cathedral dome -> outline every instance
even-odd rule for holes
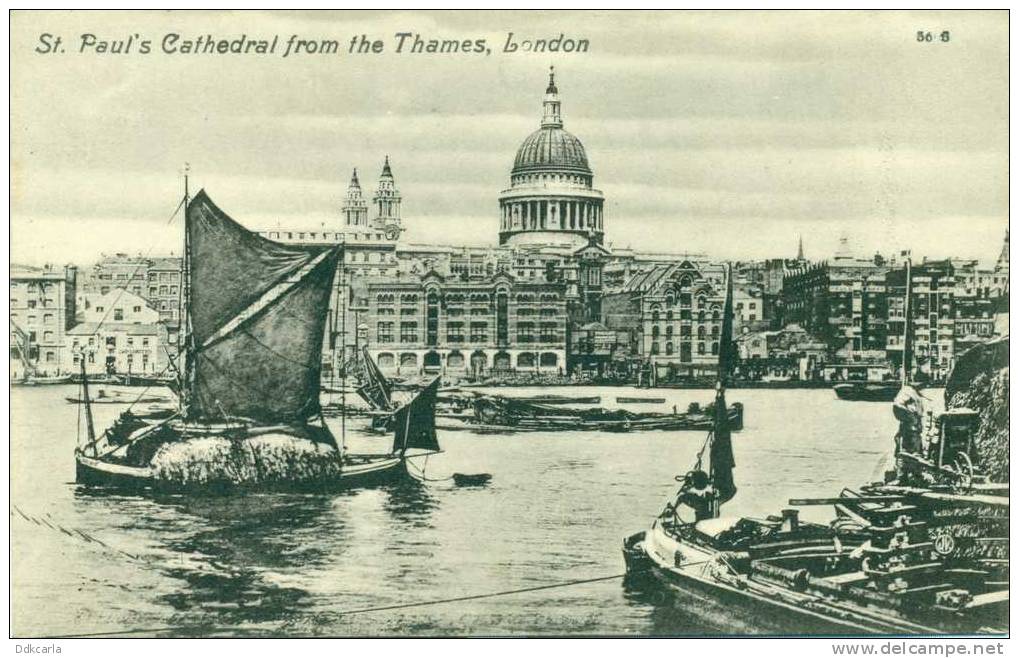
[[[543,126],[525,139],[518,150],[515,158],[512,174],[524,173],[534,171],[559,170],[574,173],[592,174],[585,151],[579,139],[559,126]]]
[[[604,198],[601,191],[593,188],[593,176],[583,144],[577,137],[564,129],[560,101],[553,71],[550,71],[549,80],[545,93],[540,128],[526,137],[517,151],[510,177],[510,187],[500,193],[500,244],[513,246],[534,245],[551,245],[577,249],[594,242],[600,244],[603,238],[603,220]]]

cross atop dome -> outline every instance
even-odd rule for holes
[[[550,65],[549,82],[545,95],[543,103],[544,109],[541,125],[544,128],[548,127],[561,128],[563,124],[561,113],[561,108],[554,76],[554,67]]]

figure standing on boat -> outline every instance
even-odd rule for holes
[[[690,508],[695,514],[695,522],[713,517],[717,498],[717,492],[711,483],[710,476],[704,471],[699,469],[689,472],[685,477],[683,483],[677,495],[675,506],[677,512],[683,506]]]

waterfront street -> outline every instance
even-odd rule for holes
[[[80,530],[102,544],[27,521],[11,511],[14,635],[65,635],[86,632],[168,629],[165,634],[270,635],[622,635],[740,633],[738,622],[705,616],[701,609],[676,608],[656,597],[627,590],[620,580],[458,603],[347,615],[344,611],[516,589],[622,573],[621,539],[647,525],[676,490],[673,477],[689,469],[705,438],[702,432],[605,434],[589,433],[478,435],[468,432],[439,432],[444,453],[429,458],[426,477],[441,480],[456,472],[493,474],[485,488],[457,488],[445,481],[328,495],[253,494],[223,498],[144,497],[86,493],[73,484],[76,406],[64,401],[78,390],[72,386],[37,386],[12,389],[11,502],[19,510],[72,532]],[[880,458],[890,450],[896,426],[889,403],[844,403],[827,390],[731,390],[728,401],[746,404],[745,430],[733,435],[738,493],[725,513],[757,516],[779,512],[790,497],[829,496],[873,478]],[[562,387],[554,389],[500,389],[501,394],[599,395],[609,408],[618,394],[667,397],[666,406],[641,405],[646,411],[711,401],[711,390],[644,390],[616,387]],[[352,419],[346,424],[349,448],[385,451],[391,438],[357,432],[367,419]],[[98,405],[96,427],[105,428],[122,406]],[[804,509],[806,519],[825,520],[827,508]],[[926,392],[940,408],[941,390]],[[339,419],[329,419],[335,434],[340,434]],[[45,617],[18,613],[46,609]]]

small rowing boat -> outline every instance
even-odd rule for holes
[[[455,473],[452,475],[454,482],[457,486],[483,486],[491,480],[492,476],[488,473],[474,474],[469,474]]]

